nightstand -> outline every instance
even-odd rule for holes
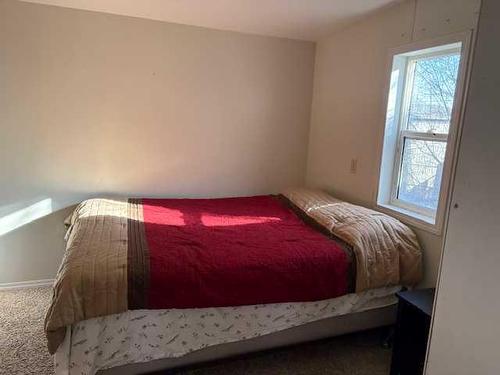
[[[423,374],[425,357],[430,326],[435,289],[420,289],[422,290],[404,291],[396,293],[398,300],[398,311],[393,348],[391,368],[391,375],[419,375]]]

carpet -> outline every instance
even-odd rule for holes
[[[389,373],[391,352],[380,345],[381,329],[363,332],[267,351],[180,369],[164,373],[180,375],[223,375],[246,374],[272,375],[276,374],[313,375],[321,374],[344,375],[385,375]],[[51,356],[47,353],[45,338],[43,331],[43,320],[50,301],[51,288],[34,288],[5,291],[0,291],[0,374],[4,375],[31,374],[44,375],[53,373]]]
[[[46,342],[43,329],[45,314],[48,308],[52,291],[48,288],[33,288],[16,290],[0,291],[0,374],[27,374],[34,374],[41,375],[53,373],[53,364],[52,359],[46,348]]]

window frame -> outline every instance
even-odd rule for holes
[[[389,50],[389,55],[384,100],[382,141],[379,149],[380,160],[376,183],[377,189],[375,196],[375,208],[397,217],[404,222],[433,233],[441,234],[444,223],[444,218],[449,206],[451,181],[454,173],[459,137],[461,133],[461,128],[469,71],[469,58],[471,47],[471,31],[425,41],[409,44]],[[453,54],[460,50],[460,56],[455,93],[448,134],[440,133],[426,133],[414,131],[407,129],[415,64],[420,59]],[[399,180],[403,163],[404,151],[404,143],[406,139],[418,139],[422,140],[446,142],[447,146],[446,150],[437,209],[433,210],[404,201],[397,197]],[[400,65],[404,64],[404,75],[397,84],[392,125],[388,124],[389,107],[388,106],[394,68],[393,64],[395,56],[402,56]],[[386,156],[386,146],[390,150]],[[444,46],[451,46],[444,51]],[[430,50],[422,53],[426,49]]]
[[[391,185],[391,190],[389,204],[430,217],[436,215],[435,210],[430,209],[402,200],[398,198],[398,193],[403,164],[405,140],[408,139],[428,141],[436,141],[448,143],[448,133],[427,133],[408,130],[408,126],[415,73],[415,67],[418,60],[451,55],[460,53],[461,48],[451,48],[444,50],[439,50],[432,52],[407,56],[404,81],[403,85],[399,124],[398,125],[398,136],[394,169]],[[458,82],[458,73],[457,75],[457,84]],[[450,120],[450,129],[451,127],[451,118]]]

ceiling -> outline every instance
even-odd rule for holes
[[[24,0],[32,2],[137,17],[183,24],[262,35],[266,35],[313,41],[325,36],[340,28],[389,4],[401,0]]]

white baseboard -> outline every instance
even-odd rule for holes
[[[19,289],[30,288],[43,287],[52,286],[55,280],[53,279],[43,279],[41,280],[36,280],[24,281],[8,283],[0,283],[0,291],[7,290]]]

